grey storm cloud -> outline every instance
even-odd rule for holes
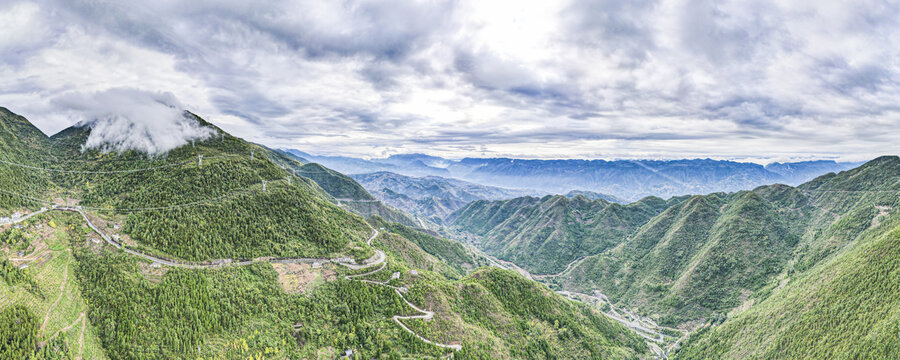
[[[478,1],[468,0],[214,1],[10,0],[0,6],[0,104],[29,117],[46,132],[58,131],[77,120],[71,114],[135,117],[125,108],[162,105],[161,94],[240,136],[276,147],[294,147],[313,152],[370,156],[399,151],[428,152],[448,156],[524,154],[531,157],[555,156],[562,151],[572,157],[593,155],[682,157],[700,152],[710,156],[785,154],[789,157],[843,156],[851,160],[900,151],[890,135],[900,136],[900,77],[900,29],[898,4],[890,1],[724,1],[692,0]],[[154,150],[131,139],[111,139],[118,146],[139,146],[153,153],[196,135],[190,127]],[[121,103],[103,112],[109,101],[90,100],[91,95]]]

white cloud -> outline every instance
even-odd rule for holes
[[[96,148],[105,151],[119,151],[136,150],[152,155],[159,155],[186,144],[191,141],[207,139],[217,134],[215,129],[203,125],[187,112],[182,104],[170,93],[152,93],[134,89],[116,88],[101,92],[86,94],[68,94],[54,99],[54,103],[68,112],[74,118],[79,119],[77,126],[92,129],[82,148]]]
[[[0,104],[27,116],[49,133],[71,124],[55,97],[121,87],[174,94],[194,111],[239,136],[276,147],[295,147],[312,152],[369,156],[397,152],[424,152],[451,157],[497,155],[536,157],[765,157],[769,155],[858,159],[900,151],[894,139],[900,136],[900,62],[900,13],[889,2],[644,0],[629,2],[604,0],[560,1],[367,1],[320,2],[300,1],[153,1],[36,0],[11,2],[0,14],[16,20],[0,26]]]

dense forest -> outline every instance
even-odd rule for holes
[[[0,167],[4,189],[13,189],[2,209],[27,213],[55,204],[81,207],[102,232],[115,235],[125,246],[166,257],[194,260],[265,257],[330,257],[350,255],[359,260],[373,254],[365,242],[375,227],[384,229],[373,244],[388,253],[384,267],[354,271],[332,264],[320,268],[259,262],[252,265],[201,270],[174,268],[153,264],[107,245],[76,213],[50,212],[21,223],[23,227],[2,232],[0,247],[6,255],[19,248],[32,249],[25,261],[33,267],[21,270],[5,259],[0,264],[3,279],[0,289],[27,307],[0,300],[0,358],[69,359],[83,356],[117,359],[167,359],[171,358],[234,359],[336,358],[351,350],[356,358],[445,358],[454,351],[429,344],[398,325],[392,317],[419,314],[406,300],[426,309],[435,306],[423,297],[433,289],[468,288],[475,283],[519,276],[502,270],[477,270],[488,262],[463,245],[377,217],[370,223],[335,204],[334,186],[353,186],[353,180],[321,167],[330,177],[319,182],[292,172],[303,165],[288,157],[221,132],[213,138],[188,144],[163,155],[151,156],[133,151],[107,152],[81,147],[91,129],[74,127],[47,139],[23,119],[9,114],[2,122],[5,129],[18,125],[32,130],[7,130],[1,142],[14,148],[33,146],[34,150],[12,153]],[[402,324],[436,341],[462,344],[454,359],[531,359],[589,357],[635,358],[647,350],[641,339],[584,305],[571,304],[540,284],[504,280],[503,286],[512,292],[484,291],[469,294],[466,302],[434,316],[463,320],[467,325],[453,328],[430,327],[439,320],[406,319]],[[495,314],[480,313],[474,306],[482,303],[507,304]],[[517,325],[513,328],[495,328],[488,317]],[[367,193],[346,195],[367,200],[372,198]],[[522,305],[513,296],[532,299]],[[546,330],[529,333],[532,324]],[[345,278],[350,272],[365,277]]]

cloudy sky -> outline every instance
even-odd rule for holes
[[[397,153],[420,152],[448,157],[503,156],[538,158],[728,158],[760,161],[811,158],[864,159],[900,151],[900,6],[896,1],[705,1],[602,0],[588,1],[312,1],[226,0],[208,1],[2,0],[0,12],[0,105],[25,116],[47,133],[54,133],[97,111],[81,111],[87,106],[99,106],[123,96],[172,99],[236,135],[271,146],[296,148],[313,153],[377,157]]]

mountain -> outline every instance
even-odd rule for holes
[[[573,198],[579,196],[583,196],[589,199],[596,200],[604,200],[608,202],[615,202],[624,204],[628,202],[614,196],[595,192],[590,191],[578,190],[573,190],[565,194],[566,197]]]
[[[795,188],[782,185],[766,186],[747,192],[693,197],[685,203],[671,208],[649,222],[632,238],[609,252],[586,258],[553,281],[560,287],[582,292],[600,291],[625,305],[638,307],[665,325],[682,325],[722,318],[734,309],[749,306],[763,299],[776,287],[782,287],[796,277],[818,279],[832,275],[817,274],[823,263],[850,250],[867,230],[881,222],[897,204],[900,175],[896,156],[877,159],[859,168],[836,175],[824,176]]]
[[[821,175],[833,172],[837,172],[851,169],[863,164],[861,163],[838,163],[832,160],[819,160],[817,161],[812,161],[788,163],[772,163],[765,166],[766,170],[778,174],[784,179],[784,183],[790,185],[798,185]]]
[[[315,256],[346,251],[367,238],[369,230],[363,219],[347,213],[331,203],[313,183],[302,181],[288,182],[289,172],[269,160],[265,149],[232,136],[217,129],[218,136],[173,150],[162,156],[151,157],[135,151],[105,153],[96,149],[82,149],[82,145],[91,133],[90,127],[72,127],[52,136],[54,155],[66,162],[69,173],[58,173],[56,183],[74,193],[81,206],[99,209],[138,209],[138,211],[111,211],[120,218],[124,232],[139,246],[187,260],[204,260],[220,258],[249,258],[261,256]],[[191,115],[194,120],[210,125]]]
[[[557,289],[584,294],[602,293],[618,306],[633,308],[666,326],[694,329],[706,322],[722,319],[732,310],[758,302],[780,280],[811,271],[825,261],[848,250],[865,230],[876,225],[896,207],[900,193],[900,171],[897,157],[882,157],[855,169],[822,176],[799,186],[769,185],[746,191],[674,198],[665,203],[657,198],[627,213],[626,206],[581,198],[567,199],[560,197],[524,198],[502,201],[472,203],[448,218],[457,230],[487,253],[516,264],[531,272],[548,275],[540,277]]]
[[[45,178],[45,183],[31,184],[37,196],[18,209],[33,215],[14,224],[3,224],[0,237],[0,357],[35,359],[76,358],[145,359],[196,358],[338,358],[350,350],[358,358],[479,359],[608,358],[633,359],[648,355],[648,347],[638,335],[603,316],[597,309],[566,300],[546,287],[509,271],[482,267],[487,261],[470,247],[373,216],[367,221],[332,203],[341,193],[366,198],[344,175],[301,163],[216,129],[216,136],[177,147],[167,153],[152,156],[136,151],[106,152],[82,146],[93,130],[89,127],[71,127],[49,138],[16,131],[5,131],[0,149],[18,149],[8,154],[8,176]],[[0,128],[28,129],[23,118],[0,117]],[[317,181],[292,174],[295,167],[327,174]],[[185,113],[185,120],[214,127],[192,114]]]
[[[810,195],[810,202],[839,216],[829,227],[815,226],[817,234],[794,257],[813,254],[814,263],[797,270],[788,266],[781,278],[774,280],[757,295],[752,306],[734,312],[721,324],[704,328],[691,336],[677,355],[678,359],[739,358],[777,359],[784,358],[842,358],[881,359],[896,358],[900,351],[900,288],[897,281],[900,271],[900,218],[897,211],[900,201],[900,157],[883,157],[866,164],[862,167],[833,176],[824,176],[799,188]]]
[[[42,167],[49,165],[53,157],[49,154],[50,144],[49,138],[24,118],[11,112],[7,108],[0,107],[0,191],[0,210],[11,213],[25,206],[29,205],[30,201],[22,197],[42,197],[50,187],[50,177],[46,172],[23,171],[24,167],[14,165],[21,164],[25,166]]]
[[[435,176],[454,178],[483,185],[520,189],[534,189],[543,193],[562,194],[575,190],[596,192],[613,196],[628,201],[634,201],[647,196],[667,198],[674,196],[748,190],[758,186],[779,183],[796,185],[827,173],[841,171],[856,167],[859,163],[840,163],[832,161],[815,161],[784,163],[774,163],[764,166],[752,163],[707,159],[663,160],[541,160],[498,158],[468,158],[453,160],[420,154],[405,154],[370,160],[347,157],[334,157],[316,156],[295,150],[286,150],[345,173],[354,174],[386,171],[409,176]]]
[[[350,177],[316,163],[299,164],[306,159],[294,154],[273,149],[271,153],[274,162],[279,163],[278,157],[289,159],[283,166],[293,174],[311,179],[325,191],[333,202],[350,211],[365,218],[376,216],[411,227],[431,228],[436,226],[428,222],[422,221],[411,215],[378,201],[358,183]]]
[[[346,174],[357,174],[384,171],[391,171],[413,176],[423,176],[428,175],[445,176],[450,175],[446,169],[429,165],[429,164],[442,164],[448,161],[440,158],[419,154],[394,155],[387,158],[370,160],[341,156],[319,156],[293,149],[285,149],[281,151],[307,160],[307,162],[316,162]]]
[[[560,195],[539,198],[527,197],[498,201],[474,201],[447,218],[453,229],[477,236],[476,244],[482,250],[501,259],[510,261],[531,271],[543,274],[556,273],[566,268],[567,264],[581,257],[596,254],[616,246],[641,226],[668,207],[670,203],[659,198],[649,197],[634,203],[624,205],[603,200],[592,200],[582,196],[571,198]]]
[[[380,199],[393,206],[411,213],[426,217],[436,223],[441,224],[446,216],[472,201],[506,199],[533,194],[534,191],[507,189],[476,184],[454,179],[444,178],[436,176],[416,177],[401,175],[389,172],[372,173],[352,175],[352,177],[370,192]]]

